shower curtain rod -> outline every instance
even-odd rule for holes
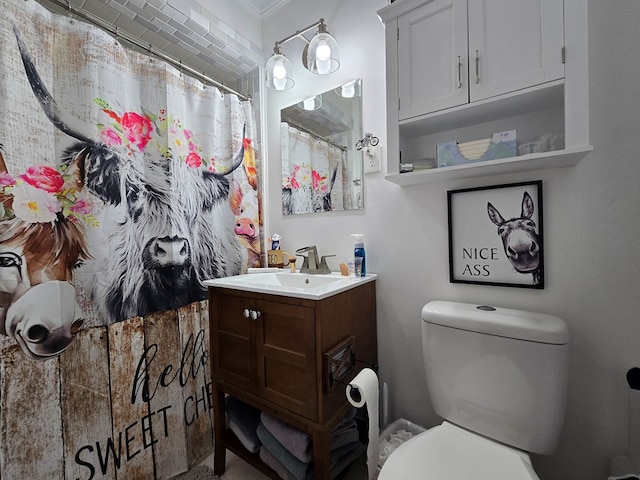
[[[47,0],[62,8],[66,9],[70,15],[72,14],[108,32],[116,38],[117,40],[121,38],[133,45],[144,50],[154,56],[165,61],[180,70],[186,71],[205,83],[208,83],[229,93],[237,95],[241,100],[252,100],[251,97],[238,92],[182,63],[182,61],[177,60],[160,51],[155,51],[150,44],[146,45],[133,35],[123,32],[117,27],[82,9],[71,5],[70,0]]]
[[[348,150],[347,146],[342,146],[335,143],[310,130],[307,128],[293,121],[289,120],[285,120],[285,122],[295,127],[295,128],[304,132],[315,138],[325,142],[339,149],[344,152]]]

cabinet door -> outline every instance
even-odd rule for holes
[[[211,346],[213,358],[213,369],[212,374],[214,378],[227,382],[249,391],[255,391],[255,360],[254,335],[252,327],[253,320],[244,316],[244,309],[253,309],[253,300],[237,296],[215,294],[210,297],[210,305],[212,324],[210,325],[212,341]]]
[[[558,79],[564,77],[564,65],[562,61],[562,48],[564,43],[563,22],[563,2],[559,0],[474,0],[468,2],[469,30],[469,80],[470,102],[517,90]]]
[[[468,103],[467,64],[467,9],[466,0],[434,0],[398,18],[398,59],[399,115],[400,120],[462,104]]]
[[[316,349],[314,309],[312,308],[266,301],[261,301],[258,306],[261,313],[260,321],[255,323],[256,331],[257,389],[261,397],[312,420],[317,420],[317,399],[318,385],[321,385],[316,369]]]

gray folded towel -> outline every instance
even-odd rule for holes
[[[301,461],[297,458],[273,436],[262,422],[257,429],[257,434],[264,448],[268,450],[289,473],[297,480],[304,480],[308,477],[308,472],[313,469],[310,463],[306,463]]]
[[[296,480],[294,476],[275,458],[273,454],[272,455],[264,445],[260,447],[259,458],[268,466],[274,470],[282,480]]]
[[[291,454],[300,462],[307,463],[311,461],[313,457],[312,446],[312,438],[307,434],[286,423],[281,421],[262,411],[260,417],[264,426],[275,439]]]
[[[257,429],[260,422],[260,411],[257,409],[233,397],[228,396],[225,401],[226,403],[227,416],[229,428],[233,431],[245,448],[252,453],[258,453],[261,443],[257,435]]]
[[[365,452],[365,446],[359,442],[355,442],[339,452],[343,455],[331,459],[331,467],[330,476],[333,480],[348,466]],[[266,445],[261,446],[259,455],[262,461],[276,472],[282,480],[298,480],[269,450]],[[307,477],[303,480],[312,480],[314,476],[313,464],[311,463],[307,472]]]
[[[313,459],[312,440],[311,436],[284,422],[262,411],[260,417],[262,422],[266,428],[276,440],[282,444],[293,456],[302,462],[307,463]],[[355,419],[356,409],[351,408],[331,433],[330,447],[331,451],[352,441],[358,440],[359,436]]]

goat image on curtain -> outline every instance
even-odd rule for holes
[[[125,49],[105,33],[93,27],[47,13],[27,3],[27,12],[9,9],[0,26],[0,111],[4,112],[0,121],[0,318],[0,347],[16,341],[30,358],[45,359],[59,354],[67,347],[82,325],[104,325],[153,312],[170,310],[206,298],[205,279],[238,274],[260,263],[262,236],[255,142],[255,122],[251,103],[185,76],[165,63]]]
[[[299,129],[285,122],[281,122],[282,173],[282,199],[283,211],[285,215],[344,210],[346,206],[350,207],[351,201],[348,170],[345,159],[346,154],[344,149],[330,142]]]

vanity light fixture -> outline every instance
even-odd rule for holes
[[[313,73],[322,75],[331,73],[337,70],[340,65],[338,47],[337,43],[327,30],[324,20],[322,17],[319,21],[275,43],[273,54],[268,60],[265,66],[266,80],[267,87],[276,90],[286,90],[292,88],[295,83],[293,76],[293,67],[291,63],[282,52],[282,45],[295,38],[301,38],[307,43],[302,54],[302,62],[306,69]],[[318,28],[315,36],[309,41],[303,34],[314,28]]]

